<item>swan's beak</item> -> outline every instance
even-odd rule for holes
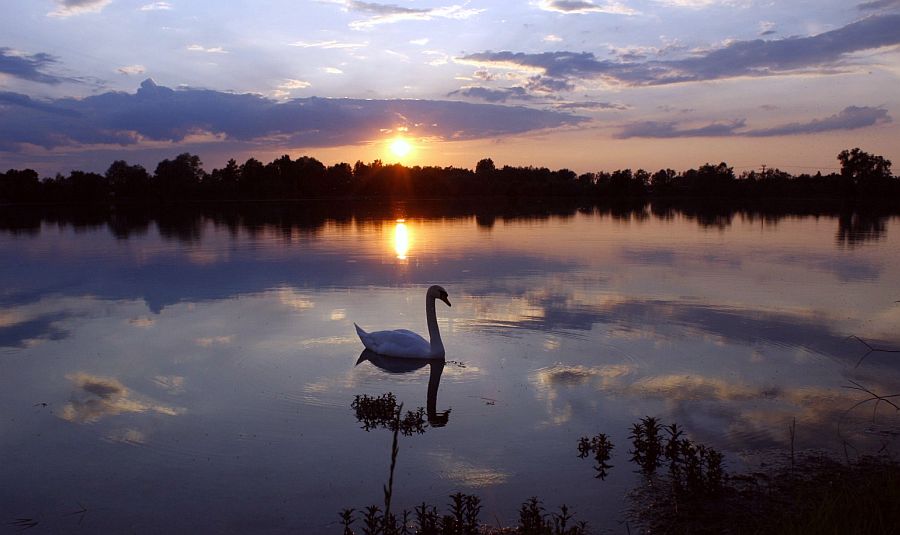
[[[443,296],[439,298],[443,301],[443,302],[447,304],[448,307],[452,307],[448,297]]]

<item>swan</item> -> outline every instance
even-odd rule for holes
[[[425,339],[417,333],[404,329],[368,333],[354,323],[358,335],[364,346],[369,350],[377,354],[391,357],[410,358],[443,359],[445,355],[445,351],[440,334],[436,317],[435,306],[435,300],[439,299],[451,307],[446,290],[440,286],[434,284],[426,291],[426,316],[430,342]]]

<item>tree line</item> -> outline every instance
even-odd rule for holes
[[[152,202],[202,200],[273,200],[329,198],[462,198],[469,197],[544,198],[561,197],[591,199],[634,197],[683,197],[880,198],[900,196],[900,178],[892,176],[890,160],[855,148],[843,151],[836,157],[841,165],[839,173],[793,175],[775,168],[737,174],[726,163],[708,164],[681,172],[670,169],[654,171],[624,169],[579,174],[567,169],[553,170],[543,167],[497,167],[490,158],[481,159],[473,170],[455,167],[409,166],[381,162],[326,165],[311,156],[301,156],[294,160],[286,154],[265,165],[252,157],[241,165],[231,158],[223,168],[205,172],[199,156],[186,153],[159,162],[153,173],[123,160],[114,161],[104,174],[74,170],[68,174],[41,178],[36,171],[11,169],[0,175],[0,202],[73,202],[77,203]]]

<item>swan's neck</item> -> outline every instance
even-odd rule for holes
[[[427,391],[427,401],[426,406],[427,414],[429,419],[435,418],[437,414],[436,408],[437,396],[439,386],[442,373],[445,365],[443,361],[429,363],[430,369],[430,376]]]
[[[426,300],[426,311],[427,323],[430,339],[430,352],[433,357],[444,357],[445,351],[442,341],[436,317],[435,302],[435,298],[429,296]]]

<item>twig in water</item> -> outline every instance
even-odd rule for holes
[[[872,397],[863,400],[855,404],[845,412],[849,412],[859,406],[871,401],[875,401],[875,405],[873,409],[873,420],[877,413],[878,404],[882,401],[892,406],[897,410],[900,411],[900,407],[888,398],[893,398],[900,397],[900,394],[882,396],[875,393],[855,381],[849,380],[855,386],[843,386],[843,388],[858,390],[868,394]]]
[[[796,422],[796,418],[793,418],[791,426],[789,427],[790,435],[791,459],[791,474],[794,475],[795,461],[795,438]]]
[[[395,466],[399,451],[398,438],[400,427],[400,415],[402,414],[403,404],[401,403],[396,411],[396,417],[393,435],[391,461],[388,485],[384,486],[385,506],[385,510],[384,517],[386,521],[389,518],[391,505],[392,491]]]
[[[80,508],[80,510],[75,511],[68,513],[62,516],[68,517],[66,516],[80,515],[78,525],[82,523],[85,515],[88,510],[79,502],[76,502]]]
[[[867,342],[861,338],[855,335],[850,335],[847,339],[854,338],[868,348],[867,352],[861,356],[857,363],[856,362],[855,368],[858,368],[863,361],[866,357],[873,353],[900,353],[900,350],[887,349],[883,348],[878,348],[871,345]]]
[[[17,527],[18,531],[22,531],[36,527],[39,523],[39,521],[29,518],[16,518],[10,525]]]

